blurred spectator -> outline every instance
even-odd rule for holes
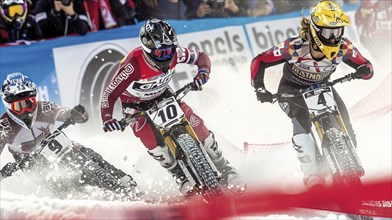
[[[252,16],[250,17],[266,16],[272,14],[274,11],[274,5],[272,0],[247,0],[243,1],[239,1],[239,12],[234,15],[239,16]]]
[[[319,1],[317,0],[276,0],[278,1],[274,1],[275,11],[276,14],[282,14],[300,10],[305,9],[303,10],[307,10],[312,7],[316,5]]]
[[[26,0],[28,8],[28,14],[35,15],[35,8],[36,2],[39,0]]]
[[[135,17],[136,15],[135,9],[135,5],[132,0],[85,0],[85,5],[86,13],[88,17],[91,30],[94,31],[103,29],[107,29],[120,26],[134,24],[136,23]]]
[[[382,58],[386,54],[392,54],[390,53],[386,53],[382,50],[388,49],[391,50],[392,34],[392,2],[384,0],[362,0],[360,5],[355,14],[355,21],[361,43],[371,52],[373,56]]]
[[[203,18],[219,18],[237,16],[241,13],[240,8],[238,5],[239,1],[235,0],[183,0],[186,7],[186,16],[188,19]]]
[[[40,29],[34,19],[34,16],[28,14],[28,9],[27,4],[25,0],[1,0],[0,21],[0,43],[12,42],[37,40],[42,38],[42,34]]]
[[[346,3],[349,4],[356,4],[360,2],[360,0],[344,0],[345,5]]]
[[[155,4],[155,1],[159,1],[157,0],[133,0],[135,7],[136,13],[136,17],[137,21],[141,21],[146,20],[152,17],[153,17],[154,10],[151,6]]]
[[[44,38],[49,38],[63,36],[71,34],[76,34],[84,35],[90,30],[86,14],[83,3],[83,0],[38,0],[35,10],[35,19],[40,27],[43,34]]]
[[[150,11],[152,17],[154,17],[166,20],[167,19],[174,19],[179,20],[186,19],[185,13],[186,9],[186,7],[184,4],[183,0],[145,0],[146,5],[149,7]]]

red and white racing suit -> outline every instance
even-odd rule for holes
[[[169,88],[169,83],[173,77],[175,66],[182,63],[185,64],[196,65],[199,69],[206,69],[209,73],[211,65],[210,60],[206,53],[181,47],[177,47],[173,62],[170,67],[169,71],[165,73],[154,67],[152,61],[144,55],[141,47],[137,47],[132,51],[121,61],[119,70],[105,90],[101,102],[101,117],[103,122],[112,119],[115,101],[120,98],[123,108],[123,113],[129,112],[128,105],[137,102],[141,103],[147,101],[153,100],[163,94]],[[155,134],[153,126],[147,122],[146,118],[140,116],[136,122],[131,125],[136,137],[140,138],[145,147],[151,150],[158,146],[163,146],[159,136]],[[203,121],[199,116],[195,114],[189,106],[182,101],[180,105],[196,134],[201,141],[204,141],[210,134]]]

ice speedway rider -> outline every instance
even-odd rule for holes
[[[56,196],[62,197],[62,189],[59,183],[53,184],[47,179],[43,170],[38,170],[38,174],[34,171],[42,166],[35,164],[31,155],[34,151],[38,150],[43,139],[50,133],[54,131],[56,122],[62,122],[71,117],[77,123],[85,123],[88,119],[88,113],[84,110],[83,106],[79,105],[72,109],[61,107],[50,101],[37,101],[37,88],[34,82],[28,77],[19,72],[8,74],[2,85],[1,92],[1,96],[6,112],[0,117],[0,153],[7,146],[17,163],[9,163],[2,168],[0,178],[8,177],[16,169],[21,169],[27,174],[40,185],[48,186],[51,192]],[[74,142],[75,145],[84,153],[95,162],[113,174],[120,182],[126,186],[135,187],[136,183],[131,176],[118,169],[107,161],[99,154],[90,148],[86,147]],[[40,179],[35,179],[37,175]]]
[[[283,76],[280,81],[278,89],[279,93],[289,92],[298,89],[303,89],[315,84],[328,80],[339,64],[343,62],[356,70],[352,77],[360,79],[370,79],[373,75],[373,68],[371,63],[365,58],[360,53],[347,38],[343,37],[345,27],[350,25],[348,18],[339,5],[331,1],[319,1],[311,11],[310,19],[302,17],[299,36],[294,36],[289,38],[278,45],[257,55],[251,62],[251,83],[255,90],[257,98],[260,102],[272,102],[272,95],[266,88],[264,81],[264,77],[266,68],[284,63],[283,70]],[[301,170],[304,175],[303,181],[308,190],[325,186],[325,182],[316,165],[315,154],[316,144],[310,133],[311,131],[311,120],[306,108],[300,106],[306,106],[304,98],[300,97],[289,102],[280,102],[279,104],[282,109],[291,119],[293,126],[293,133],[292,142],[300,163]],[[333,93],[344,122],[353,141],[356,147],[356,138],[344,103],[334,89]]]
[[[194,81],[198,88],[198,90],[202,90],[202,86],[208,81],[211,65],[210,60],[207,54],[203,52],[189,49],[179,46],[176,33],[172,26],[165,21],[155,18],[149,18],[141,28],[139,37],[142,45],[137,47],[133,50],[121,61],[119,70],[105,90],[101,102],[101,115],[103,123],[103,130],[108,131],[121,130],[120,124],[113,116],[113,108],[116,100],[120,98],[122,105],[123,113],[131,112],[141,106],[145,105],[164,94],[172,91],[169,85],[175,70],[177,64],[185,64],[196,65],[198,69],[198,74],[194,77]],[[186,197],[194,195],[194,191],[190,187],[190,183],[186,178],[179,165],[169,150],[158,130],[152,124],[148,123],[145,117],[139,117],[136,122],[131,125],[135,136],[139,138],[148,151],[151,156],[174,177],[179,187],[181,193]],[[239,192],[246,186],[236,171],[223,156],[221,149],[219,149],[213,133],[207,129],[202,119],[197,115],[193,111],[186,103],[181,101],[180,105],[196,134],[219,171],[222,173],[222,183],[234,192]]]

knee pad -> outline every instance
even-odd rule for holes
[[[203,142],[202,144],[205,149],[213,161],[215,160],[219,160],[222,156],[222,152],[219,148],[217,142],[216,142],[214,134],[211,131],[210,133],[207,137]]]
[[[161,166],[167,169],[173,169],[176,165],[177,164],[175,159],[171,152],[169,152],[169,150],[167,146],[158,146],[153,149],[149,150],[148,149],[148,153],[156,160],[161,164]]]
[[[292,137],[292,140],[293,146],[297,153],[297,155],[301,162],[307,163],[315,161],[316,151],[316,144],[313,138],[310,133],[306,134],[301,133],[303,134],[297,134]]]
[[[311,134],[309,133],[305,134],[304,133],[300,134],[297,134],[293,136],[292,140],[293,146],[295,149],[297,153],[297,157],[299,160],[301,165],[301,169],[305,176],[304,177],[320,173],[318,171],[316,160],[316,144]]]

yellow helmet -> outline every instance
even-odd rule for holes
[[[349,26],[350,24],[349,20],[339,5],[334,2],[330,1],[321,1],[311,10],[311,19],[310,32],[311,38],[320,50],[324,53],[326,57],[330,60],[337,56],[340,47],[341,41],[344,31],[344,26]]]

